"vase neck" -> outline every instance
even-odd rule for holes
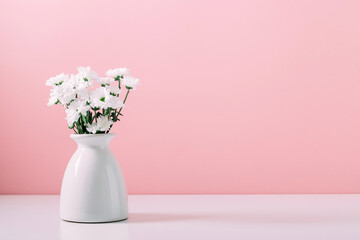
[[[115,134],[109,133],[111,134],[72,134],[70,137],[77,143],[79,147],[96,147],[105,148],[109,146],[110,141],[114,138]]]

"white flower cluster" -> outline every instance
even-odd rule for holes
[[[91,133],[95,134],[96,133],[99,131],[106,131],[111,127],[114,122],[111,120],[110,120],[105,116],[100,116],[97,120],[97,122],[93,122],[92,124],[88,124],[87,126],[87,130]]]
[[[115,122],[119,120],[119,116],[126,100],[130,90],[135,88],[139,83],[139,79],[132,77],[128,69],[126,68],[111,69],[106,72],[107,77],[99,77],[98,74],[89,67],[77,67],[78,73],[69,75],[62,73],[47,80],[46,85],[51,86],[50,95],[48,106],[60,104],[66,108],[66,118],[69,128],[74,129],[75,133],[81,134],[92,133],[108,133]],[[120,100],[121,88],[121,84],[125,86],[127,91],[124,101]],[[94,82],[99,83],[100,87],[94,88]]]

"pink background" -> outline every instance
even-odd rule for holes
[[[246,1],[166,0],[136,1],[97,1],[1,0],[0,5],[0,100],[1,114],[0,194],[58,194],[66,165],[77,146],[69,137],[71,130],[67,129],[64,110],[59,107],[46,107],[50,89],[44,85],[48,78],[62,72],[74,73],[77,66],[89,66],[103,74],[107,69],[125,66],[131,69],[133,74],[141,79],[142,83],[129,97],[122,121],[112,129],[117,135],[111,146],[124,172],[130,194],[211,194],[234,193],[360,193],[360,1]]]

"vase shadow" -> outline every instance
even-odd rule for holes
[[[148,223],[161,222],[182,221],[194,220],[203,219],[209,218],[209,215],[199,215],[181,214],[177,214],[157,213],[131,213],[128,219],[121,222],[118,222],[119,224],[124,223]]]
[[[233,223],[238,224],[271,224],[275,223],[282,224],[292,224],[315,223],[332,223],[341,221],[346,222],[359,222],[359,215],[353,216],[346,214],[342,214],[320,213],[316,214],[308,213],[252,213],[244,212],[242,213],[216,214],[177,214],[155,213],[132,213],[127,220],[116,222],[117,224],[128,223],[145,223],[168,222],[177,221],[175,222],[198,220],[204,220],[209,222]]]

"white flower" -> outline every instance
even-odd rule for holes
[[[97,122],[93,122],[92,124],[88,124],[86,127],[88,131],[94,134],[98,131],[105,131],[109,130],[110,126],[113,125],[114,122],[111,120],[109,120],[107,116],[100,116],[97,120]]]
[[[119,68],[115,69],[111,69],[106,72],[106,74],[107,76],[115,78],[119,76],[123,76],[128,75],[130,74],[129,69],[125,68]]]
[[[55,105],[58,100],[57,97],[52,96],[52,98],[51,96],[47,104],[49,106]]]
[[[104,87],[100,87],[91,92],[90,99],[91,97],[91,107],[96,108],[101,108],[106,109],[105,106],[106,99],[110,97],[111,96],[109,91],[105,88]]]
[[[76,90],[74,89],[70,80],[66,80],[68,81],[64,81],[61,85],[56,86],[52,89],[50,91],[51,100],[49,100],[49,104],[53,103],[55,101],[56,103],[55,99],[59,100],[60,103],[64,106],[70,103],[76,96]]]
[[[84,78],[82,74],[79,73],[75,75],[73,74],[71,74],[70,79],[71,84],[75,89],[80,90],[88,88],[89,86],[93,86],[93,80],[89,80],[86,78]]]
[[[121,80],[123,85],[125,85],[127,88],[134,89],[137,87],[135,86],[139,84],[139,79],[135,78],[131,76],[123,76],[125,77]]]
[[[91,107],[96,108],[106,109],[111,108],[115,109],[118,108],[123,107],[123,104],[122,99],[121,101],[119,97],[114,96],[110,94],[112,90],[108,90],[110,89],[106,87],[100,87],[96,89],[91,93]]]
[[[62,84],[62,83],[68,79],[68,75],[67,75],[63,73],[60,74],[47,80],[46,85],[49,86],[54,86]]]
[[[73,101],[72,101],[69,106],[68,109],[74,111],[78,112],[80,115],[80,113],[84,116],[86,116],[88,111],[90,110],[90,105],[87,105],[87,102],[83,100],[77,99]]]
[[[88,88],[86,88],[84,89],[78,90],[77,93],[78,97],[79,97],[86,101],[90,102],[90,92]]]
[[[120,94],[121,91],[119,87],[117,86],[113,86],[109,85],[109,86],[104,87],[108,90],[106,91],[108,91],[112,94],[116,94],[114,95]]]
[[[87,67],[79,67],[77,68],[78,72],[78,73],[81,77],[85,78],[89,81],[93,81],[98,79],[98,75],[94,70],[93,72],[89,66]]]
[[[111,120],[109,120],[107,116],[100,116],[97,120],[97,126],[98,130],[103,131],[107,131],[114,122]]]
[[[91,124],[88,124],[86,127],[88,131],[94,134],[97,132],[98,128],[97,124],[95,121]]]
[[[69,127],[73,126],[74,122],[78,121],[79,117],[80,117],[79,113],[75,110],[71,109],[66,109],[67,116],[66,119]]]
[[[105,98],[105,101],[103,107],[105,109],[110,108],[115,109],[123,107],[124,105],[122,101],[119,97],[114,96],[110,95],[109,97]]]
[[[99,84],[104,85],[109,85],[112,81],[113,83],[114,79],[110,77],[101,77],[103,78],[99,78],[96,80]]]

